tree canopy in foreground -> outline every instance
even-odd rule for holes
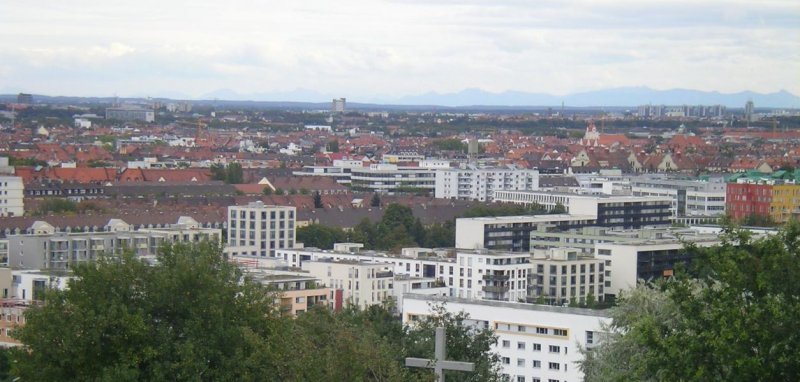
[[[337,314],[325,308],[312,309],[296,319],[281,316],[275,293],[245,277],[239,269],[224,260],[219,247],[208,243],[190,245],[180,244],[162,248],[157,265],[148,265],[130,255],[101,260],[97,263],[77,266],[74,270],[76,276],[65,291],[50,290],[46,293],[44,306],[30,308],[26,313],[27,324],[14,333],[26,345],[11,351],[11,375],[25,381],[430,381],[434,376],[430,370],[411,370],[403,366],[404,357],[427,357],[433,354],[431,322],[447,325],[449,358],[478,363],[478,372],[453,376],[456,380],[497,380],[497,358],[488,352],[495,339],[490,331],[472,329],[464,323],[465,315],[451,314],[439,308],[413,328],[405,326],[390,312],[390,306],[375,306],[363,311],[349,308]]]
[[[619,298],[617,307],[612,309],[612,324],[607,329],[609,333],[598,347],[585,352],[586,358],[581,366],[588,381],[800,381],[800,224],[793,222],[786,225],[779,234],[755,240],[749,232],[728,227],[722,237],[722,246],[706,248],[690,248],[698,252],[697,268],[668,281],[651,285],[643,284]]]

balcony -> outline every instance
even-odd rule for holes
[[[482,289],[484,292],[491,293],[496,293],[501,294],[506,293],[510,290],[508,286],[483,286]]]
[[[482,279],[486,281],[503,282],[510,280],[508,275],[499,275],[485,274],[487,275],[483,275]]]

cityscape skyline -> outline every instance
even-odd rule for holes
[[[800,95],[800,40],[787,38],[800,30],[800,7],[793,1],[774,1],[763,3],[705,1],[687,3],[662,1],[634,4],[616,1],[529,4],[525,2],[506,1],[491,3],[443,0],[431,2],[376,2],[342,1],[334,3],[270,4],[200,2],[189,7],[151,2],[131,4],[98,4],[86,2],[53,5],[45,9],[30,3],[0,4],[0,93],[24,92],[42,94],[92,96],[117,94],[121,96],[176,95],[190,99],[226,88],[241,94],[272,92],[291,94],[300,89],[357,99],[389,99],[432,92],[449,93],[474,88],[496,93],[516,91],[562,95],[601,89],[644,86],[656,89],[684,88],[732,93],[748,90],[765,93],[783,90]]]

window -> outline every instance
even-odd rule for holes
[[[516,345],[518,345],[517,349],[520,350],[524,350],[526,349],[526,345],[525,342],[518,342],[518,344]]]
[[[567,335],[567,330],[563,329],[556,329],[552,330],[554,331],[553,335],[560,336],[564,336],[565,338],[568,334]]]
[[[550,345],[549,348],[549,352],[552,353],[560,353],[560,346],[552,345]]]
[[[533,360],[532,363],[532,367],[535,368],[541,368],[541,361],[539,360]]]
[[[525,365],[525,359],[519,358],[517,360],[517,366],[520,367],[524,367]]]
[[[510,348],[510,341],[508,340],[503,340],[502,343],[502,347],[505,348]]]
[[[586,343],[587,345],[591,345],[595,342],[594,341],[593,339],[594,335],[593,331],[586,331]]]
[[[549,365],[549,369],[552,370],[560,370],[560,364],[555,362],[550,362]]]
[[[536,329],[536,333],[539,334],[548,334],[548,330],[547,328],[537,327]]]
[[[510,364],[510,358],[508,357],[502,357],[502,364],[506,365]]]
[[[541,344],[535,343],[532,344],[533,351],[541,351]]]

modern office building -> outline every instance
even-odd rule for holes
[[[672,276],[677,266],[688,268],[697,255],[685,247],[687,241],[701,247],[711,246],[721,244],[718,235],[687,234],[676,238],[670,238],[601,243],[596,245],[596,258],[604,262],[604,291],[607,297],[636,286],[638,280],[653,280]]]
[[[0,217],[11,216],[24,216],[24,185],[21,177],[13,176],[0,176]]]
[[[155,117],[155,113],[152,109],[148,109],[137,107],[118,107],[106,108],[106,114],[104,118],[125,121],[133,121],[154,122]]]
[[[491,350],[500,356],[502,372],[508,381],[523,382],[556,382],[579,381],[583,379],[583,375],[578,364],[583,358],[580,348],[591,348],[599,343],[603,336],[603,325],[611,322],[605,311],[586,309],[561,307],[523,303],[418,295],[409,294],[405,296],[402,308],[402,318],[404,323],[411,325],[416,321],[431,314],[430,305],[443,303],[446,310],[453,313],[462,312],[467,313],[469,317],[465,324],[479,328],[492,328],[498,340]]]
[[[754,174],[741,176],[731,180],[727,185],[727,195],[726,199],[728,215],[737,220],[741,220],[753,216],[764,218],[768,218],[777,223],[785,223],[794,216],[800,215],[800,183],[798,183],[800,172],[796,171],[792,173],[784,174],[787,176]]]
[[[232,256],[274,257],[275,249],[294,248],[296,236],[295,226],[296,222],[296,207],[267,205],[262,202],[258,201],[240,206],[234,205],[228,207],[228,213],[227,228],[228,226],[226,253]]]
[[[456,248],[464,250],[487,249],[501,251],[530,253],[531,233],[540,229],[560,231],[588,226],[596,225],[596,216],[591,215],[553,214],[546,215],[464,218],[456,219],[456,233],[455,244]]]
[[[436,171],[435,180],[435,198],[458,199],[482,201],[493,201],[495,191],[508,190],[535,190],[539,188],[539,170],[504,168],[478,168],[473,165],[468,168],[456,169],[440,169]]]

